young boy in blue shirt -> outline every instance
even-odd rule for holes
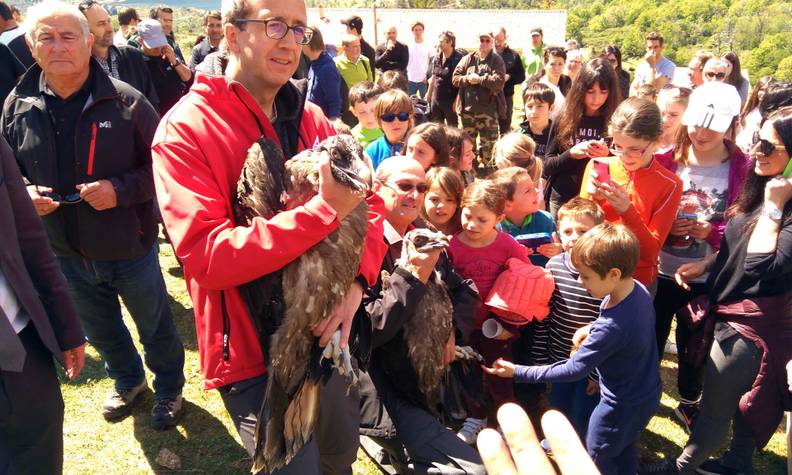
[[[592,296],[603,299],[599,316],[579,349],[569,359],[546,366],[522,366],[498,359],[491,368],[484,368],[488,373],[523,382],[564,382],[580,380],[596,368],[599,372],[601,399],[591,417],[586,438],[587,450],[603,475],[620,474],[634,475],[637,471],[636,441],[657,409],[661,393],[661,385],[655,340],[653,304],[648,291],[632,278],[639,256],[637,237],[623,225],[606,223],[592,229],[577,241],[571,259],[579,274],[579,280]]]
[[[550,213],[540,209],[540,198],[536,183],[525,169],[521,167],[509,167],[495,171],[490,178],[503,188],[507,197],[505,212],[505,219],[498,224],[498,229],[515,237],[528,234],[545,233],[549,236],[553,236],[553,242],[539,245],[535,249],[529,248],[531,252],[529,257],[533,264],[544,267],[550,258],[562,252],[562,246],[555,236],[556,224]],[[537,174],[541,176],[541,171]]]

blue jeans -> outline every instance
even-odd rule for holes
[[[104,360],[107,373],[115,382],[115,388],[121,390],[134,388],[146,379],[141,358],[134,345],[130,334],[122,318],[119,295],[123,301],[137,328],[140,341],[143,345],[146,364],[154,374],[154,389],[156,398],[173,398],[180,394],[185,381],[183,373],[184,361],[184,349],[173,320],[172,314],[168,304],[168,296],[158,259],[158,247],[155,243],[146,255],[136,259],[113,261],[92,261],[77,257],[59,257],[61,268],[66,279],[88,341],[93,345]]]
[[[553,383],[551,388],[549,400],[551,405],[556,408],[568,418],[577,432],[581,439],[585,440],[590,417],[600,400],[599,392],[590,396],[586,394],[586,390],[589,379],[585,378],[579,381],[568,383]]]
[[[425,98],[427,91],[427,81],[419,82],[414,82],[408,81],[408,93],[412,96],[420,93],[421,98]]]
[[[659,404],[659,394],[657,399],[640,404],[621,403],[617,406],[602,400],[597,405],[590,419],[586,442],[588,452],[597,467],[603,475],[634,475],[638,472],[636,442],[648,423],[655,413]]]

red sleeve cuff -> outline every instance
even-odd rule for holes
[[[336,218],[336,212],[321,196],[316,195],[304,204],[305,209],[314,216],[318,218],[324,225],[330,225]]]

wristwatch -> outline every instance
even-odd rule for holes
[[[764,216],[769,218],[779,224],[783,216],[783,211],[775,207],[770,207],[764,206],[762,210],[761,216]]]

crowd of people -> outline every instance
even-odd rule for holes
[[[184,417],[184,354],[158,260],[160,225],[179,262],[193,306],[204,390],[217,390],[251,458],[271,433],[257,432],[259,414],[266,414],[270,337],[286,314],[281,270],[334,233],[365,200],[369,222],[357,276],[324,321],[306,330],[324,347],[340,332],[340,347],[351,348],[358,384],[352,387],[335,371],[323,385],[316,425],[305,445],[275,474],[350,473],[359,447],[386,473],[493,473],[550,467],[546,455],[582,474],[753,474],[752,456],[768,442],[792,400],[792,84],[762,76],[752,88],[735,53],[696,52],[688,65],[688,81],[679,85],[674,63],[663,55],[665,39],[656,32],[646,34],[646,53],[631,80],[618,45],[607,45],[590,59],[573,39],[562,46],[546,45],[541,27],[521,52],[509,46],[507,29],[479,32],[479,47],[470,52],[457,48],[455,34],[446,30],[434,41],[424,37],[424,22],[411,24],[412,41],[402,42],[396,27],[387,27],[385,41],[373,47],[363,39],[361,17],[347,17],[340,49],[325,42],[320,26],[308,25],[305,3],[276,0],[230,0],[207,15],[187,60],[174,36],[174,9],[158,5],[143,20],[132,7],[118,11],[118,32],[103,5],[93,0],[74,5],[46,0],[27,9],[24,22],[0,0],[0,95],[5,99],[0,123],[0,383],[0,473],[61,473],[63,465],[63,405],[53,357],[74,380],[84,365],[86,340],[97,350],[115,387],[100,409],[108,422],[126,418],[148,389],[144,364],[154,376],[150,426],[170,430]],[[273,146],[287,160],[337,134],[351,135],[365,151],[370,191],[365,196],[341,183],[326,152],[316,165],[319,178],[306,202],[240,224],[234,210],[239,180],[254,144]],[[661,463],[639,465],[637,441],[660,406],[660,359],[675,352],[678,364],[676,417],[690,436],[681,454],[669,454]],[[451,330],[430,361],[415,361],[415,318],[425,318],[449,315]],[[251,308],[239,288],[261,281],[267,293],[264,308]],[[425,390],[425,365],[445,370],[438,393]],[[145,352],[140,356],[121,314],[121,300],[131,316]],[[283,190],[286,177],[274,171],[259,188]],[[420,245],[415,232],[434,238],[433,246]],[[729,450],[720,458],[711,458],[729,439]],[[674,344],[667,341],[676,318]],[[543,415],[541,430],[529,427]]]

